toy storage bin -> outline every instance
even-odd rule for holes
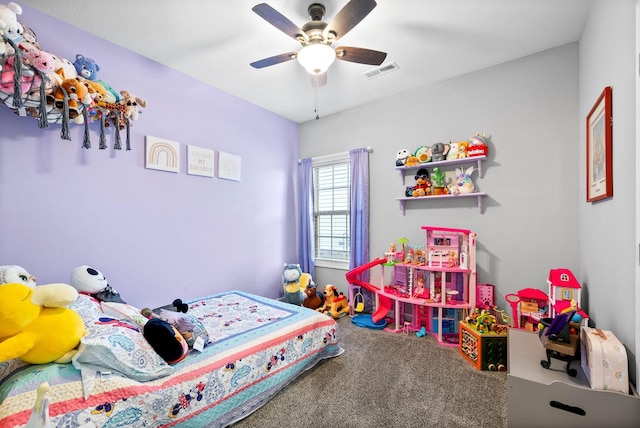
[[[564,364],[552,360],[553,371],[541,367],[540,360],[545,358],[545,349],[541,346],[538,334],[519,329],[509,328],[508,333],[508,345],[509,363],[507,379],[508,427],[561,427],[565,428],[637,427],[640,420],[640,398],[631,386],[631,394],[591,389],[577,360],[572,363],[577,370],[577,375],[571,378],[563,368]]]

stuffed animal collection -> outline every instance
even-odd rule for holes
[[[97,62],[82,54],[77,54],[73,62],[59,55],[43,50],[33,30],[18,21],[18,16],[22,14],[22,8],[14,2],[0,5],[0,68],[0,101],[19,115],[37,117],[41,128],[51,123],[63,124],[62,139],[69,139],[68,123],[85,124],[85,140],[83,146],[88,149],[91,145],[89,140],[88,120],[102,122],[100,129],[101,149],[107,148],[104,142],[104,128],[113,123],[116,127],[115,135],[116,143],[114,148],[120,149],[119,139],[119,130],[127,128],[139,118],[140,108],[146,107],[146,102],[124,90],[119,93],[108,84],[97,77],[101,68]],[[127,150],[129,150],[129,138],[127,132]]]
[[[400,149],[396,154],[395,165],[398,167],[417,167],[426,163],[480,156],[486,156],[488,153],[488,146],[487,137],[481,132],[462,141],[451,141],[447,143],[438,142],[431,145],[420,145],[413,153],[407,149]]]

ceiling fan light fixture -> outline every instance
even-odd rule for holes
[[[335,60],[336,54],[333,48],[325,44],[319,43],[304,46],[297,54],[297,60],[310,74],[321,74],[327,71],[327,70]]]

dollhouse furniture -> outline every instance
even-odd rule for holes
[[[35,400],[37,386],[46,380],[51,385],[48,393],[51,426],[86,427],[229,426],[265,404],[291,381],[323,359],[339,356],[343,351],[339,344],[335,319],[313,310],[239,291],[231,291],[188,301],[188,312],[202,322],[209,334],[210,342],[201,353],[193,349],[180,363],[170,366],[161,361],[156,370],[151,364],[155,360],[145,354],[150,348],[139,331],[125,319],[108,323],[96,300],[82,294],[71,306],[83,319],[96,360],[110,349],[106,344],[123,347],[134,357],[126,375],[117,375],[114,370],[101,366],[66,364],[31,365],[16,359],[0,363],[0,427],[24,426],[28,420]],[[104,341],[97,342],[100,333],[104,335]]]
[[[631,388],[632,394],[625,394],[620,392],[591,389],[578,360],[571,362],[576,371],[576,377],[569,376],[566,370],[560,369],[560,363],[551,359],[552,371],[541,367],[540,361],[545,358],[545,350],[541,345],[538,334],[519,329],[509,328],[508,333],[508,356],[507,395],[508,408],[507,423],[509,427],[527,427],[531,426],[548,427],[578,428],[599,427],[637,427],[640,420],[640,396]]]
[[[519,323],[520,327],[528,331],[537,331],[539,323],[543,317],[547,316],[549,301],[547,294],[540,290],[532,288],[528,288],[517,291],[517,293],[519,300]]]

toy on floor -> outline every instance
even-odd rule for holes
[[[118,292],[110,286],[104,274],[98,270],[87,265],[75,267],[71,274],[70,283],[78,292],[90,295],[99,301],[125,303]]]
[[[302,305],[305,298],[305,294],[304,291],[306,286],[302,286],[301,282],[303,274],[302,270],[299,264],[285,264],[284,266],[282,282],[283,282],[284,301],[298,306]]]
[[[4,266],[0,266],[0,284],[21,283],[30,287],[31,288],[36,288],[36,277],[30,274],[26,269],[21,266],[17,265],[6,265]]]
[[[362,313],[364,311],[365,307],[364,300],[364,296],[359,292],[354,295],[354,312],[358,313]]]
[[[317,291],[316,285],[313,281],[309,281],[309,282],[306,286],[305,293],[305,297],[302,303],[303,306],[312,309],[316,309],[321,306],[324,302],[324,296],[322,292]]]
[[[85,332],[84,322],[78,313],[65,307],[77,299],[77,291],[69,285],[56,283],[41,285],[33,289],[23,284],[0,284],[0,362],[18,358],[32,364],[43,364],[51,362],[69,362],[76,352],[76,348]]]
[[[337,319],[349,313],[350,311],[348,300],[344,294],[339,292],[334,285],[329,284],[325,286],[325,301],[323,305],[316,310]]]

